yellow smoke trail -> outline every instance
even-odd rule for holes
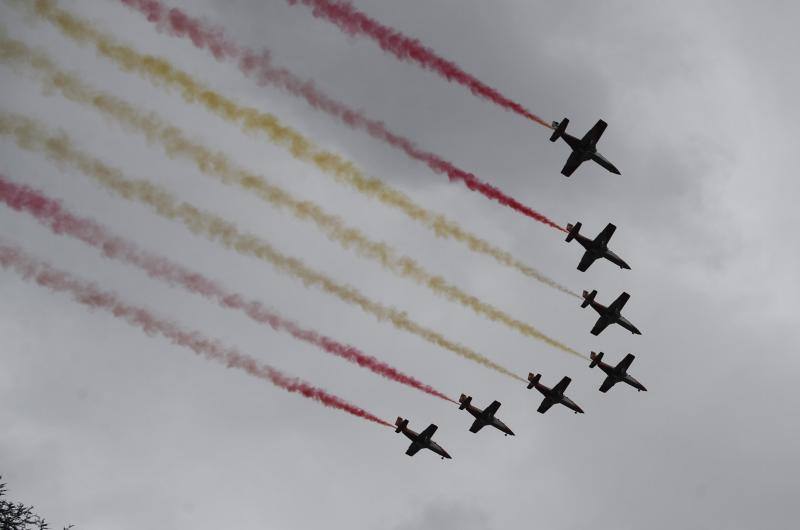
[[[149,140],[161,143],[169,155],[189,157],[200,170],[217,177],[226,183],[233,183],[256,194],[274,206],[288,208],[296,217],[312,221],[331,239],[338,242],[345,248],[353,248],[361,255],[377,261],[386,269],[427,287],[437,294],[462,305],[490,319],[504,324],[529,337],[541,340],[552,346],[572,354],[580,355],[576,351],[544,334],[531,325],[518,320],[489,304],[448,283],[445,278],[429,273],[410,257],[397,255],[387,244],[373,241],[357,229],[348,227],[337,217],[327,213],[317,205],[308,201],[299,201],[281,188],[271,185],[258,175],[238,167],[226,156],[188,139],[179,129],[170,126],[153,114],[148,114],[109,94],[89,88],[76,78],[56,68],[46,56],[31,51],[22,43],[0,38],[0,56],[7,63],[33,65],[39,72],[44,73],[46,86],[60,91],[71,100],[90,105],[107,115],[117,119],[127,126],[145,134]]]
[[[12,136],[19,147],[30,151],[41,152],[58,164],[67,164],[77,168],[101,185],[126,199],[139,201],[151,207],[160,215],[168,219],[181,222],[194,233],[203,236],[243,255],[252,256],[269,263],[279,270],[297,277],[307,286],[315,286],[375,316],[378,320],[391,322],[397,328],[414,334],[429,342],[519,381],[523,379],[504,367],[460,344],[450,341],[438,333],[422,326],[409,319],[405,313],[370,300],[352,287],[341,285],[324,275],[309,268],[299,260],[280,253],[263,240],[255,236],[241,233],[234,224],[185,202],[180,202],[166,190],[146,181],[126,179],[122,172],[75,148],[65,134],[49,134],[40,124],[22,116],[0,112],[0,134]]]
[[[68,37],[79,43],[93,45],[99,53],[126,71],[137,73],[158,85],[177,88],[187,102],[198,103],[227,121],[238,124],[247,132],[261,131],[274,143],[288,149],[293,157],[312,164],[341,183],[348,184],[361,193],[376,199],[387,205],[399,209],[409,217],[433,230],[437,236],[451,238],[466,244],[473,251],[487,255],[504,265],[515,269],[527,276],[569,295],[580,298],[577,294],[483,239],[463,229],[456,223],[416,204],[406,195],[376,179],[368,177],[353,163],[332,152],[323,150],[293,129],[285,125],[274,116],[250,107],[244,107],[205,86],[187,73],[176,68],[164,59],[138,53],[131,48],[120,44],[110,36],[97,31],[89,21],[77,17],[58,7],[56,0],[41,0],[31,1],[7,0],[11,4],[24,6],[37,15],[52,23]]]

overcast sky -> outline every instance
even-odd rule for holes
[[[400,414],[417,430],[436,422],[436,438],[455,458],[444,462],[428,451],[406,457],[407,440],[393,431],[318,404],[217,364],[4,272],[0,273],[0,470],[13,498],[34,504],[53,525],[72,522],[82,529],[174,528],[497,529],[528,527],[555,529],[789,528],[797,525],[796,497],[800,488],[798,359],[798,198],[797,159],[799,8],[796,2],[578,2],[446,0],[355,1],[366,13],[418,39],[547,120],[569,117],[572,134],[581,135],[600,117],[610,123],[599,147],[622,171],[621,177],[586,163],[569,180],[559,175],[569,148],[548,142],[548,131],[410,64],[400,62],[367,39],[351,39],[304,7],[277,0],[172,0],[190,13],[216,22],[247,47],[270,49],[274,62],[314,81],[323,90],[499,187],[562,224],[581,220],[588,236],[615,222],[613,246],[633,267],[629,272],[599,261],[586,274],[575,270],[582,251],[558,232],[493,203],[278,90],[258,87],[189,42],[165,35],[116,0],[60,2],[138,50],[163,56],[230,97],[274,114],[323,147],[336,151],[427,207],[446,215],[574,290],[597,289],[600,302],[609,302],[624,289],[632,294],[625,313],[644,333],[639,337],[613,326],[597,337],[588,334],[597,316],[578,301],[466,250],[335,181],[258,136],[250,136],[174,94],[129,74],[63,37],[51,26],[0,3],[0,18],[8,34],[52,55],[84,81],[155,112],[299,196],[310,199],[466,289],[582,352],[603,351],[610,362],[635,353],[631,372],[650,390],[643,394],[620,384],[607,394],[597,392],[604,375],[589,364],[480,317],[330,242],[314,227],[210,178],[94,112],[41,89],[37,81],[0,64],[0,109],[22,113],[69,132],[77,145],[137,178],[147,178],[273,242],[276,247],[521,373],[540,372],[547,386],[568,374],[573,380],[568,394],[587,411],[579,416],[560,406],[538,415],[539,393],[377,320],[254,259],[238,256],[95,186],[88,178],[0,137],[0,171],[16,182],[29,183],[140,244],[261,300],[286,316],[379,357],[454,397],[467,392],[481,408],[497,398],[501,417],[518,435],[512,438],[490,429],[470,434],[471,417],[451,404],[383,379],[181,290],[168,287],[71,239],[54,235],[25,215],[0,207],[1,237],[87,280],[325,388],[392,422]]]

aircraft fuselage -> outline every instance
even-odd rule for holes
[[[450,459],[451,457],[441,446],[431,439],[422,438],[418,433],[407,427],[403,427],[401,431],[411,442],[421,448],[430,450],[444,458]]]
[[[559,402],[572,410],[576,413],[584,413],[581,407],[580,407],[573,401],[569,398],[561,394]]]
[[[466,406],[466,410],[477,420],[478,420],[485,425],[491,426],[501,431],[506,435],[514,435],[513,431],[498,418],[493,415],[488,413],[484,410],[482,410],[472,404]]]
[[[584,411],[573,401],[562,393],[554,391],[554,390],[538,382],[534,382],[533,385],[546,399],[556,404],[562,404],[577,413],[584,413]]]
[[[594,259],[603,258],[608,260],[622,268],[630,269],[630,266],[621,258],[608,248],[607,244],[599,241],[595,242],[594,240],[580,234],[577,234],[573,236],[585,250],[591,254]]]
[[[589,155],[584,160],[588,160],[591,155],[596,152],[596,148],[590,144],[585,144],[580,139],[575,137],[568,133],[565,132],[560,135],[573,151],[578,152],[585,155]]]
[[[599,366],[603,372],[607,374],[608,377],[614,380],[614,383],[623,382],[635,388],[639,391],[646,391],[646,388],[637,380],[632,376],[628,374],[625,368],[612,366],[602,361],[597,361],[597,366]]]
[[[592,160],[613,173],[618,174],[620,173],[616,167],[598,151],[595,144],[589,141],[585,142],[581,139],[575,137],[565,132],[560,135],[571,149],[581,157],[582,161],[587,161]]]
[[[568,144],[572,152],[561,172],[564,175],[568,177],[585,161],[592,160],[613,173],[620,174],[619,170],[608,160],[599,153],[596,148],[596,144],[602,135],[607,125],[605,121],[599,120],[581,139],[577,138],[566,132],[569,120],[565,118],[560,122],[553,122],[552,127],[554,131],[550,138],[550,142],[554,142],[561,138]]]
[[[590,303],[591,307],[605,320],[609,321],[609,324],[616,323],[634,334],[642,334],[630,321],[623,317],[619,311],[615,311],[591,299]]]

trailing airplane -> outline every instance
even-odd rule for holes
[[[611,304],[607,307],[593,300],[598,292],[594,290],[590,293],[584,290],[583,295],[584,300],[581,304],[582,309],[590,305],[600,316],[591,331],[592,335],[598,335],[610,324],[616,323],[628,330],[632,333],[641,335],[641,332],[630,322],[625,317],[621,316],[621,310],[630,298],[629,294],[624,292]]]
[[[607,123],[601,119],[580,139],[579,139],[565,132],[569,121],[566,117],[560,122],[554,121],[552,124],[554,131],[550,138],[550,142],[556,142],[559,138],[563,138],[565,142],[569,145],[572,151],[560,173],[568,178],[584,162],[591,159],[609,171],[616,174],[620,174],[619,170],[609,161],[600,154],[596,149],[596,145],[607,126]]]
[[[615,367],[602,362],[603,352],[597,353],[591,351],[590,356],[591,361],[590,368],[593,368],[598,365],[607,375],[599,390],[604,393],[613,387],[617,382],[624,382],[640,391],[646,391],[647,389],[631,375],[627,374],[627,370],[635,358],[633,354],[627,354]]]
[[[540,374],[529,373],[528,378],[529,382],[526,388],[530,389],[535,388],[545,397],[537,410],[540,413],[544,413],[554,404],[560,403],[577,413],[585,413],[576,403],[564,395],[564,392],[572,380],[565,376],[551,389],[538,382],[540,379]]]
[[[406,437],[412,441],[406,452],[407,455],[412,456],[416,454],[419,450],[424,448],[432,451],[441,456],[442,459],[451,459],[451,456],[440,446],[431,439],[437,428],[436,424],[431,424],[425,429],[421,433],[417,433],[407,427],[409,420],[398,417],[396,421],[396,433],[403,433]]]
[[[608,248],[608,242],[616,230],[616,226],[610,223],[606,226],[600,234],[593,240],[580,234],[581,223],[577,222],[575,225],[567,224],[568,235],[565,241],[570,242],[575,238],[586,251],[581,259],[577,268],[580,271],[585,272],[597,258],[604,258],[624,269],[630,269],[630,266],[616,254]]]
[[[510,428],[505,425],[501,420],[494,416],[501,405],[499,401],[494,401],[483,410],[471,404],[471,396],[461,395],[459,401],[459,409],[462,410],[466,409],[475,419],[469,431],[475,433],[479,431],[485,426],[490,425],[501,431],[506,435],[514,435]]]

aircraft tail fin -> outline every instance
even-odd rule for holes
[[[576,222],[575,225],[567,224],[568,236],[567,234],[566,242],[572,241],[579,233],[580,229],[582,226],[582,222]]]
[[[581,307],[584,308],[588,307],[592,301],[594,301],[595,295],[596,297],[597,292],[598,291],[594,290],[590,293],[584,290],[583,293],[583,297],[584,299],[582,303],[581,302]]]
[[[590,369],[596,367],[601,360],[603,356],[603,352],[596,353],[591,351],[590,356],[591,361],[590,365]]]
[[[395,423],[396,427],[397,427],[395,432],[400,433],[403,429],[407,427],[408,423],[408,421],[409,420],[398,417]]]
[[[552,124],[554,131],[550,137],[550,141],[553,142],[557,141],[562,135],[565,131],[569,121],[566,117],[561,122],[553,121]]]
[[[468,396],[464,394],[461,394],[459,401],[460,404],[459,407],[460,410],[464,410],[466,407],[470,405],[471,401],[471,396]]]
[[[541,376],[542,375],[538,374],[529,373],[528,378],[529,382],[527,386],[528,389],[532,389],[535,385],[535,384],[539,382]]]

